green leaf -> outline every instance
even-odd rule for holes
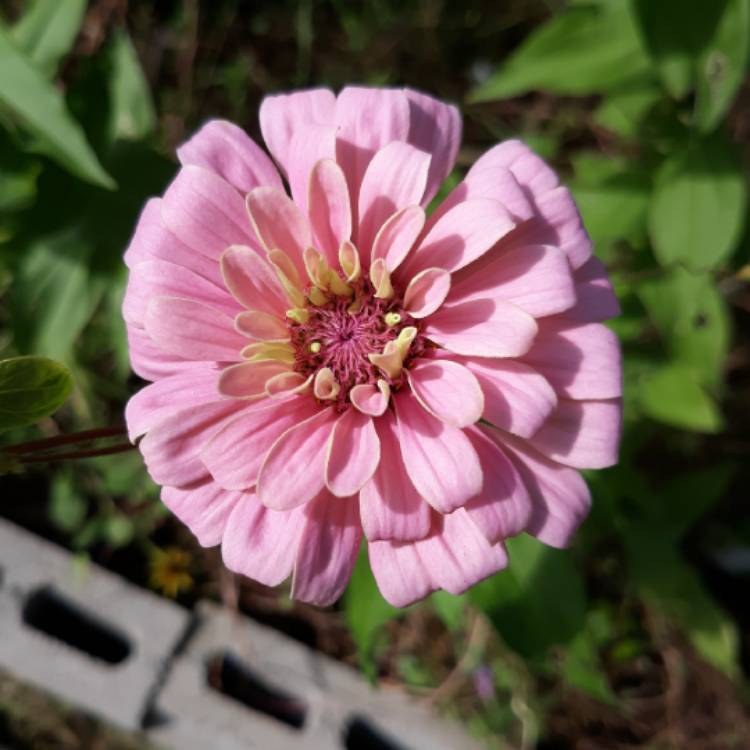
[[[686,270],[678,268],[663,278],[646,280],[639,285],[638,294],[645,306],[652,321],[664,338],[673,359],[690,367],[702,383],[709,386],[717,386],[722,380],[725,359],[728,354],[731,334],[729,313],[723,296],[718,290],[711,276],[707,274],[692,274]]]
[[[127,33],[119,29],[114,34],[110,52],[112,69],[110,74],[111,120],[111,140],[121,138],[131,140],[139,140],[150,134],[154,130],[156,123],[156,116],[150,90],[131,40]]]
[[[744,78],[750,45],[750,0],[729,0],[712,37],[706,46],[698,61],[696,93],[695,121],[702,132],[709,132],[716,128],[731,105]]]
[[[87,4],[86,0],[33,0],[25,13],[12,29],[11,34],[14,40],[32,62],[49,78],[54,75],[60,62],[71,50],[82,24]]]
[[[135,528],[132,520],[124,515],[118,514],[106,518],[103,528],[103,535],[106,541],[112,546],[116,548],[126,546],[132,539],[135,532]]]
[[[726,0],[718,0],[686,2],[682,0],[634,0],[634,9],[644,44],[657,66],[667,91],[675,98],[679,99],[685,96],[692,87],[695,75],[695,60],[708,43],[726,4]]]
[[[11,324],[14,329],[17,344],[24,352],[50,355],[67,361],[80,332],[91,317],[103,292],[103,282],[91,278],[88,265],[92,249],[81,236],[79,231],[74,227],[57,234],[39,239],[28,248],[19,265],[11,292]]]
[[[627,0],[612,0],[597,7],[575,7],[557,15],[530,35],[516,52],[484,83],[470,93],[469,98],[472,102],[489,101],[518,95],[534,90],[544,90],[556,93],[577,95],[599,93],[636,78],[650,67],[649,60],[642,48],[630,11]]]
[[[657,259],[662,266],[682,263],[693,269],[712,268],[727,258],[734,251],[743,227],[747,201],[746,185],[740,156],[720,133],[699,140],[667,159],[658,174],[649,214],[649,233]]]
[[[114,181],[104,170],[77,122],[70,116],[60,91],[37,70],[18,49],[5,31],[0,27],[0,103],[18,118],[25,128],[33,134],[37,140],[36,149],[54,159],[71,172],[94,184],[111,189],[115,187]]]
[[[507,541],[511,562],[507,569],[480,583],[469,591],[469,599],[489,616],[507,644],[530,659],[542,659],[551,645],[566,643],[577,635],[584,623],[586,600],[582,577],[567,552],[546,547],[535,539],[524,535]]]
[[[0,360],[0,431],[30,425],[55,412],[67,399],[73,387],[73,380],[68,370],[61,364],[45,357],[29,356]]]
[[[593,115],[596,123],[626,139],[632,139],[638,136],[642,124],[648,113],[661,98],[661,91],[648,78],[636,84],[610,92]]]
[[[603,612],[592,612],[587,621],[586,626],[574,637],[565,650],[562,662],[562,676],[566,685],[577,689],[605,703],[616,704],[616,697],[610,686],[599,655],[599,648],[612,637],[612,624]]]
[[[383,625],[390,620],[400,615],[402,610],[393,607],[385,601],[379,591],[369,566],[366,552],[363,546],[356,564],[344,600],[344,615],[351,634],[356,644],[363,671],[372,680],[375,676],[374,649],[377,637]]]
[[[682,429],[710,433],[717,432],[723,427],[723,419],[714,400],[700,385],[692,369],[683,365],[673,364],[662,367],[642,378],[638,390],[640,405],[644,413],[654,419]]]
[[[449,630],[454,631],[459,630],[463,624],[465,608],[467,603],[467,599],[466,595],[454,595],[442,590],[438,590],[430,596],[429,601],[438,616]]]
[[[56,476],[51,485],[48,513],[49,519],[61,530],[70,533],[80,529],[85,519],[88,509],[88,503],[76,489],[70,474],[66,472]]]

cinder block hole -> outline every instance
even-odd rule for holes
[[[50,587],[42,587],[31,593],[26,599],[22,613],[23,621],[29,626],[109,664],[118,664],[127,659],[131,652],[131,646],[128,640],[114,628],[70,601]]]
[[[307,713],[307,706],[303,701],[289,694],[271,687],[256,673],[252,671],[230,652],[224,652],[211,657],[206,661],[206,681],[211,688],[254,710],[264,713],[295,729],[301,729],[304,725]]]
[[[355,716],[348,722],[343,738],[345,750],[407,750],[404,746],[385,734],[368,719],[360,716]]]

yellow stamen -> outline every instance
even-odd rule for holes
[[[315,376],[313,389],[315,397],[321,400],[328,400],[335,399],[338,395],[340,391],[340,386],[336,381],[333,373],[331,369],[326,367],[319,369]]]
[[[322,346],[321,342],[315,341],[313,341],[309,346],[309,350],[314,354],[316,354],[320,352],[322,348]]]
[[[392,327],[396,325],[402,321],[402,317],[399,313],[393,312],[388,312],[384,317],[385,322],[387,326]]]
[[[289,364],[293,364],[295,360],[295,354],[292,346],[284,343],[275,343],[257,342],[244,347],[241,352],[241,356],[245,359],[252,362],[265,361],[277,361]]]
[[[299,324],[303,325],[308,322],[309,317],[309,313],[307,309],[303,308],[293,308],[286,311],[286,317],[294,321]]]
[[[326,304],[329,300],[328,296],[317,286],[313,286],[308,294],[308,296],[312,304],[316,306],[322,306]]]
[[[386,267],[384,259],[378,258],[372,264],[370,270],[370,279],[375,289],[375,297],[382,299],[390,299],[394,294],[389,272]]]
[[[347,282],[355,282],[361,275],[361,263],[359,254],[355,246],[349,241],[344,241],[341,245],[339,251],[339,262]]]

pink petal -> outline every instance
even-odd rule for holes
[[[346,175],[353,208],[357,207],[360,186],[365,171],[374,153],[392,141],[406,141],[409,131],[409,102],[403,91],[383,88],[345,87],[337,97],[335,119],[338,126],[337,160]]]
[[[161,500],[177,518],[189,528],[203,547],[210,547],[220,543],[233,510],[237,504],[245,501],[242,493],[227,492],[209,479],[198,485],[185,489],[166,486],[161,489]]]
[[[349,397],[354,407],[364,414],[372,416],[381,416],[385,411],[389,402],[389,394],[387,389],[385,393],[374,384],[361,384],[355,386],[350,390]]]
[[[590,494],[585,482],[577,471],[550,460],[530,448],[527,443],[499,433],[491,428],[484,428],[484,432],[499,443],[513,462],[522,478],[533,503],[532,514],[526,530],[546,544],[555,547],[566,547],[578,527],[588,513],[591,503]]]
[[[486,252],[515,227],[515,223],[500,203],[487,199],[475,199],[461,203],[449,211],[432,227],[416,249],[412,250],[406,263],[399,273],[409,277],[428,267],[439,267],[454,272],[475,260]]]
[[[296,131],[291,141],[287,166],[291,194],[295,203],[305,215],[308,211],[308,198],[311,174],[316,163],[322,160],[334,160],[336,153],[336,128],[332,125],[310,125]]]
[[[425,334],[435,342],[456,353],[484,357],[515,357],[529,351],[537,331],[537,325],[532,317],[512,304],[500,300],[484,299],[473,299],[467,302],[449,306],[445,305],[426,320]]]
[[[369,541],[368,552],[370,566],[381,594],[394,607],[404,607],[422,599],[438,587],[433,583],[430,573],[421,559],[416,544],[411,542],[399,542],[387,540]]]
[[[289,341],[289,330],[284,321],[277,316],[255,310],[249,310],[239,314],[235,319],[235,327],[238,332],[257,341]]]
[[[594,399],[615,398],[622,395],[622,381],[619,343],[615,334],[603,325],[594,323],[578,325],[563,318],[551,318],[540,323],[539,332],[532,347],[523,358],[524,362],[540,372],[561,396],[576,399]]]
[[[311,124],[334,124],[336,98],[329,89],[312,89],[288,94],[269,96],[262,101],[259,114],[260,124],[263,138],[269,150],[286,175],[288,171],[289,152],[292,139],[297,130],[303,130]]]
[[[257,492],[262,502],[268,507],[275,510],[287,510],[306,503],[318,495],[324,487],[324,476],[327,444],[336,416],[332,409],[324,409],[317,414],[287,430],[274,443],[262,463],[257,484]]]
[[[622,423],[622,403],[620,399],[596,401],[576,401],[561,399],[555,412],[542,426],[530,442],[535,449],[557,462],[576,468],[598,469],[614,465],[618,459],[618,449]]]
[[[355,498],[337,498],[324,491],[304,508],[306,522],[298,548],[292,584],[292,598],[322,606],[329,606],[342,595],[351,575],[361,542],[362,532],[358,516],[358,506]]]
[[[380,539],[411,540],[425,537],[430,531],[430,507],[419,494],[409,478],[402,460],[395,418],[392,413],[388,412],[374,422],[380,439],[381,460],[372,479],[363,486],[360,492],[360,513],[362,525],[367,538],[372,541]]]
[[[236,361],[240,359],[240,351],[247,343],[245,339],[233,329],[233,320],[225,314],[198,302],[174,297],[154,297],[147,306],[144,322],[147,333],[158,346],[167,351],[186,359],[212,361]]]
[[[619,304],[603,263],[597,258],[593,256],[584,264],[574,272],[577,300],[575,306],[566,312],[566,317],[583,323],[592,322],[600,322],[618,316],[621,312]]]
[[[453,169],[460,145],[462,125],[460,112],[455,106],[449,105],[417,91],[406,89],[405,93],[408,99],[410,112],[408,142],[432,156],[425,193],[422,199],[422,205],[427,205],[437,193],[443,181]]]
[[[218,484],[227,489],[236,490],[251,488],[257,482],[259,471],[266,454],[274,443],[285,431],[316,414],[319,410],[311,398],[293,398],[266,401],[243,411],[229,421],[206,443],[201,452],[201,458]]]
[[[234,246],[227,249],[221,256],[221,273],[227,288],[238,302],[244,307],[259,310],[278,315],[283,315],[288,306],[285,295],[276,275],[266,260],[250,248],[239,246]]]
[[[218,387],[221,394],[230,398],[243,399],[255,399],[266,395],[265,390],[267,381],[278,375],[290,371],[289,365],[273,360],[262,360],[258,361],[244,362],[224,368],[219,379]]]
[[[333,160],[324,159],[316,163],[310,175],[309,190],[309,217],[317,249],[321,251],[332,267],[338,262],[338,254],[341,243],[351,239],[352,229],[351,206],[346,179],[341,169]]]
[[[371,417],[355,409],[350,409],[339,417],[331,432],[327,453],[327,459],[325,467],[325,477],[326,485],[330,492],[339,497],[348,497],[358,492],[374,473],[380,460],[380,442]]]
[[[413,393],[420,405],[434,416],[452,427],[463,428],[475,423],[482,415],[484,408],[484,396],[475,376],[466,367],[447,359],[417,359],[406,373]]]
[[[456,360],[464,365],[474,374],[484,394],[484,407],[483,418],[501,429],[523,437],[529,437],[535,433],[557,405],[557,397],[549,383],[538,373],[530,367],[514,360],[483,358],[467,358],[461,357]]]
[[[393,214],[381,227],[374,239],[371,258],[373,261],[379,258],[385,258],[387,269],[392,272],[398,267],[407,256],[412,247],[421,233],[425,223],[425,212],[420,206],[408,206]]]
[[[152,341],[145,330],[131,325],[127,325],[128,350],[131,367],[135,373],[146,380],[154,381],[164,377],[186,371],[195,367],[195,363],[186,360],[164,351]]]
[[[195,404],[202,404],[223,400],[218,391],[218,378],[221,371],[213,364],[198,364],[185,371],[164,377],[154,383],[148,385],[131,397],[126,406],[125,415],[130,441],[134,440],[168,417],[180,411],[191,408]]]
[[[215,259],[201,254],[182,242],[166,228],[162,221],[162,199],[152,198],[146,204],[139,218],[136,229],[123,259],[130,268],[141,262],[152,260],[163,260],[188,269],[217,285],[222,286],[222,281]]]
[[[411,317],[419,319],[432,314],[440,307],[447,296],[451,286],[451,275],[446,271],[439,268],[428,268],[416,275],[409,283],[404,295],[404,308]]]
[[[183,167],[165,193],[161,205],[161,217],[164,224],[179,240],[197,253],[216,260],[228,246],[238,244],[258,248],[250,227],[242,196],[227,182],[212,172],[196,166]]]
[[[313,243],[308,221],[305,216],[293,201],[281,191],[271,188],[256,188],[247,195],[247,206],[256,234],[266,250],[280,249],[291,258],[303,279],[306,273],[303,260],[303,251]]]
[[[454,275],[449,304],[476,298],[498,298],[512,303],[534,317],[538,318],[562,312],[572,307],[576,302],[576,290],[567,257],[560,249],[550,246],[526,246],[507,251],[497,250],[486,254],[475,263]]]
[[[305,517],[301,510],[296,509],[288,512],[273,511],[266,508],[258,499],[254,491],[240,494],[241,499],[235,506],[226,526],[222,543],[222,555],[224,563],[230,570],[253,579],[267,586],[276,586],[283,582],[292,572],[300,538],[305,525]]]
[[[149,301],[153,296],[183,297],[199,302],[232,316],[241,309],[234,299],[223,289],[187,268],[162,260],[147,260],[134,265],[130,272],[125,298],[123,304],[123,315],[126,321],[142,327],[144,322],[144,315]]]
[[[419,204],[424,194],[430,162],[430,155],[406,143],[392,142],[380,149],[373,157],[364,174],[361,185],[358,210],[359,223],[356,244],[366,264],[369,260],[371,247],[377,233],[388,218],[395,212],[408,206]]]
[[[208,122],[184,144],[177,149],[177,156],[184,166],[195,165],[212,171],[221,177],[243,194],[260,185],[267,185],[284,189],[277,171],[268,157],[256,143],[240,128],[230,122],[222,120],[213,120]]]
[[[417,490],[434,508],[442,513],[447,513],[462,505],[479,491],[482,485],[481,469],[476,453],[462,430],[449,426],[427,413],[411,395],[401,394],[394,399],[396,410],[400,446],[407,473]]]
[[[495,544],[520,533],[525,529],[531,517],[532,505],[527,491],[516,469],[498,445],[477,428],[472,428],[466,432],[479,457],[484,479],[482,490],[466,504],[465,509],[468,516],[491,544]]]
[[[234,402],[221,401],[217,403],[197,404],[171,415],[152,428],[140,442],[139,447],[151,477],[157,484],[184,487],[207,477],[208,473],[200,458],[200,452],[209,439],[220,429],[226,421],[236,414],[241,406]]]

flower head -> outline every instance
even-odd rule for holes
[[[577,469],[610,466],[616,459],[621,413],[619,344],[602,322],[619,311],[603,267],[595,258],[571,195],[548,166],[519,141],[503,142],[483,155],[429,217],[425,209],[454,165],[462,130],[457,109],[411,90],[346,88],[337,96],[322,89],[268,97],[259,111],[263,137],[279,168],[241,129],[227,122],[211,121],[177,151],[183,168],[161,198],[147,203],[126,256],[131,275],[124,305],[133,369],[150,383],[130,400],[126,413],[131,439],[137,439],[153,480],[163,486],[162,499],[205,545],[220,544],[227,567],[272,586],[293,575],[292,596],[322,605],[343,593],[364,534],[374,575],[385,598],[400,607],[440,588],[457,593],[508,564],[503,540],[525,531],[551,545],[564,546],[588,511],[591,497]]]

